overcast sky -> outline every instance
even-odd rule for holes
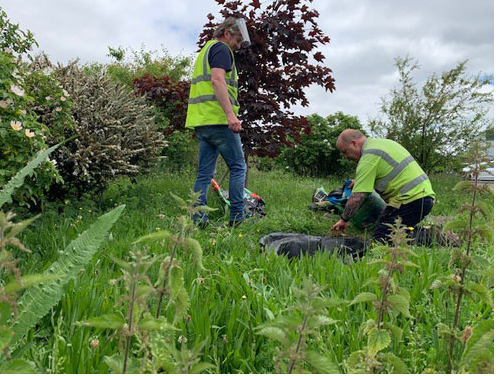
[[[469,60],[467,67],[470,74],[494,75],[494,1],[488,0],[314,0],[311,6],[320,12],[319,26],[331,40],[329,44],[320,48],[326,57],[325,64],[333,70],[337,90],[331,94],[316,85],[308,89],[309,108],[295,107],[295,113],[305,115],[316,113],[325,116],[340,111],[358,117],[364,125],[379,113],[380,97],[386,95],[397,82],[397,71],[394,65],[394,58],[408,54],[418,60],[421,69],[415,76],[419,83],[434,73],[439,74],[454,67],[460,61]],[[0,5],[7,13],[12,22],[32,31],[42,50],[54,61],[66,62],[77,57],[83,62],[109,62],[107,47],[130,47],[138,51],[143,43],[147,50],[160,50],[165,46],[172,56],[180,54],[187,56],[195,53],[198,36],[209,12],[220,17],[219,7],[214,0],[10,0],[2,0]],[[265,5],[273,0],[261,1]]]

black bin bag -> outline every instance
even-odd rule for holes
[[[338,238],[317,236],[295,233],[286,233],[276,232],[263,236],[260,240],[261,249],[266,252],[273,252],[278,256],[284,255],[289,258],[300,257],[301,255],[308,256],[312,256],[317,252],[329,252],[331,255],[335,253],[347,260],[351,258],[354,260],[361,258],[368,247],[370,243],[358,238],[346,238],[342,237]]]

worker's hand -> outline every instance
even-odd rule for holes
[[[334,236],[338,237],[340,233],[340,230],[343,234],[345,232],[348,225],[348,222],[346,222],[340,219],[337,223],[332,226],[331,231],[331,235],[336,235]]]
[[[227,117],[228,123],[228,128],[232,131],[236,133],[237,133],[241,132],[242,128],[241,124],[243,123],[233,114]]]
[[[354,179],[351,179],[351,182],[349,186],[349,189],[352,189],[354,185],[355,181]]]

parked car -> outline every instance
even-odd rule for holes
[[[489,164],[489,166],[481,170],[478,177],[478,181],[494,181],[494,161],[492,160]],[[474,169],[474,166],[469,165],[462,170],[468,177],[471,180],[475,180],[475,177],[470,171]]]

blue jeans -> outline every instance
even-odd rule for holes
[[[246,164],[244,158],[241,141],[239,133],[235,133],[230,130],[227,125],[216,125],[214,126],[205,126],[195,127],[196,134],[199,144],[199,164],[197,176],[194,188],[194,192],[200,192],[200,201],[199,205],[207,205],[207,199],[208,187],[216,171],[216,166],[218,154],[222,156],[230,171],[229,186],[230,216],[230,222],[239,221],[244,218],[244,196],[243,196],[246,173]]]

